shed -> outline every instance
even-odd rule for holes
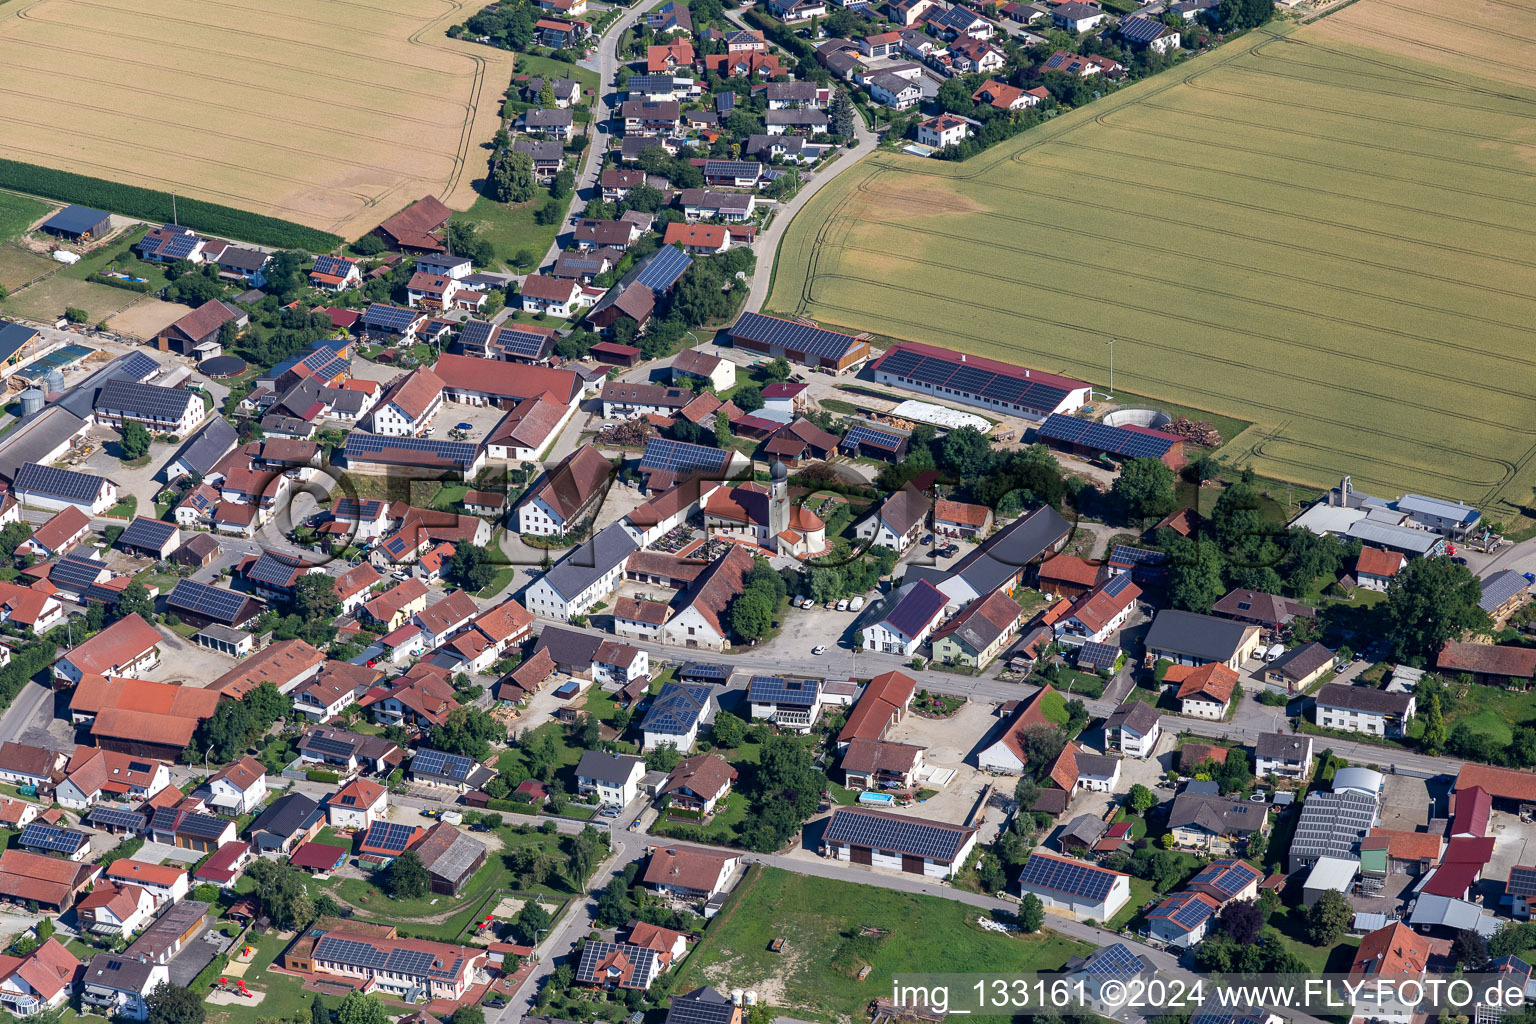
[[[110,229],[110,215],[102,211],[78,205],[70,205],[49,218],[40,228],[47,233],[79,242],[84,242],[106,235]]]

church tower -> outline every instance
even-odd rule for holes
[[[789,472],[782,461],[776,459],[771,469],[770,477],[768,529],[771,546],[776,550],[778,537],[789,528],[790,514],[787,477]]]

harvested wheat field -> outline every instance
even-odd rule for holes
[[[462,5],[450,0],[318,0],[298,5],[270,0],[148,0],[127,6],[89,0],[23,0],[0,8],[0,65],[8,69],[0,86],[0,156],[141,186],[165,189],[355,237],[410,202],[429,192],[462,209],[474,199],[470,180],[481,172],[478,145],[497,129],[501,93],[511,72],[513,54],[445,38],[444,29],[462,16]]]
[[[958,164],[885,153],[870,157],[815,196],[785,235],[768,307],[890,337],[923,340],[1106,384],[1108,339],[1115,339],[1115,384],[1128,392],[1253,422],[1221,455],[1267,476],[1329,486],[1348,473],[1364,491],[1392,495],[1411,490],[1478,503],[1497,520],[1520,514],[1536,483],[1536,421],[1531,417],[1536,221],[1529,176],[1536,167],[1536,87],[1497,83],[1407,57],[1342,41],[1331,17],[1321,25],[1258,31]],[[1361,0],[1336,17],[1370,18],[1383,0]],[[1490,26],[1488,49],[1504,46]]]

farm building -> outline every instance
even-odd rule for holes
[[[730,329],[733,346],[775,358],[782,357],[806,366],[827,368],[840,373],[856,366],[869,358],[870,348],[867,339],[820,328],[810,323],[749,312],[743,314]]]
[[[381,223],[373,232],[391,249],[408,252],[440,253],[445,251],[444,232],[452,211],[433,196],[427,195]]]
[[[1114,456],[1120,459],[1139,458],[1156,458],[1177,472],[1188,462],[1183,449],[1184,439],[1177,435],[1141,426],[1112,426],[1066,415],[1053,413],[1045,418],[1038,429],[1039,439],[1052,448],[1084,457]]]
[[[1087,403],[1090,387],[1087,383],[920,343],[903,343],[892,347],[872,367],[876,382],[996,411],[1038,420],[1054,414],[1070,415]]]
[[[41,230],[47,233],[81,243],[106,235],[110,229],[110,215],[105,212],[78,205],[70,205],[56,213],[41,225]]]

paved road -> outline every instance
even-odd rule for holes
[[[596,71],[599,77],[599,87],[591,109],[593,120],[589,144],[583,154],[582,165],[576,177],[575,186],[562,230],[570,229],[583,210],[587,201],[599,195],[598,180],[604,155],[608,149],[612,134],[610,121],[614,113],[609,100],[615,96],[613,90],[619,61],[616,50],[623,33],[643,17],[650,5],[637,2],[610,25],[598,42]],[[559,256],[561,246],[558,236],[544,256],[543,265],[552,264]]]

